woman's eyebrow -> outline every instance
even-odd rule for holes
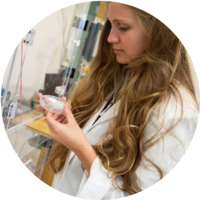
[[[126,20],[120,19],[114,19],[113,22],[121,21],[125,21]],[[110,21],[108,17],[107,16],[107,20]]]

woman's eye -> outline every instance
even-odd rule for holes
[[[128,27],[118,27],[119,30],[124,31],[124,32],[128,30]]]

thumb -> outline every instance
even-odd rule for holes
[[[60,123],[56,121],[53,117],[51,113],[49,113],[47,114],[45,119],[47,123],[50,127],[54,129],[54,128],[59,126]]]
[[[75,121],[75,119],[72,112],[71,113],[70,107],[68,103],[67,102],[64,106],[64,110],[63,108],[66,117],[68,121],[68,123],[70,123],[74,121]]]

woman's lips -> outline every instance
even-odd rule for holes
[[[114,49],[114,53],[117,54],[119,54],[123,52],[123,50],[118,49]]]

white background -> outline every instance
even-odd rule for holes
[[[1,3],[0,12],[0,71],[0,81],[2,82],[4,73],[9,60],[16,46],[20,40],[30,29],[47,16],[58,10],[75,3],[79,3],[84,1],[50,0],[8,0]],[[200,79],[200,29],[199,22],[200,18],[199,5],[199,0],[187,1],[189,0],[169,0],[165,1],[157,0],[143,0],[131,1],[125,0],[124,3],[130,4],[140,8],[152,14],[166,24],[170,28],[171,28],[184,44],[190,55],[197,72],[198,79]],[[40,199],[78,199],[67,195],[53,189],[40,181],[33,175],[26,168],[19,160],[11,146],[8,139],[2,123],[2,119],[0,119],[0,142],[1,140],[0,149],[0,178],[1,182],[0,187],[0,199],[19,199],[23,200],[27,199],[31,200]],[[198,123],[196,133],[190,146],[183,158],[175,168],[160,182],[148,189],[136,195],[124,199],[142,200],[146,199],[163,200],[173,199],[174,200],[178,199],[182,200],[189,199],[196,200],[200,199],[200,143],[200,138],[199,134],[200,126]]]

